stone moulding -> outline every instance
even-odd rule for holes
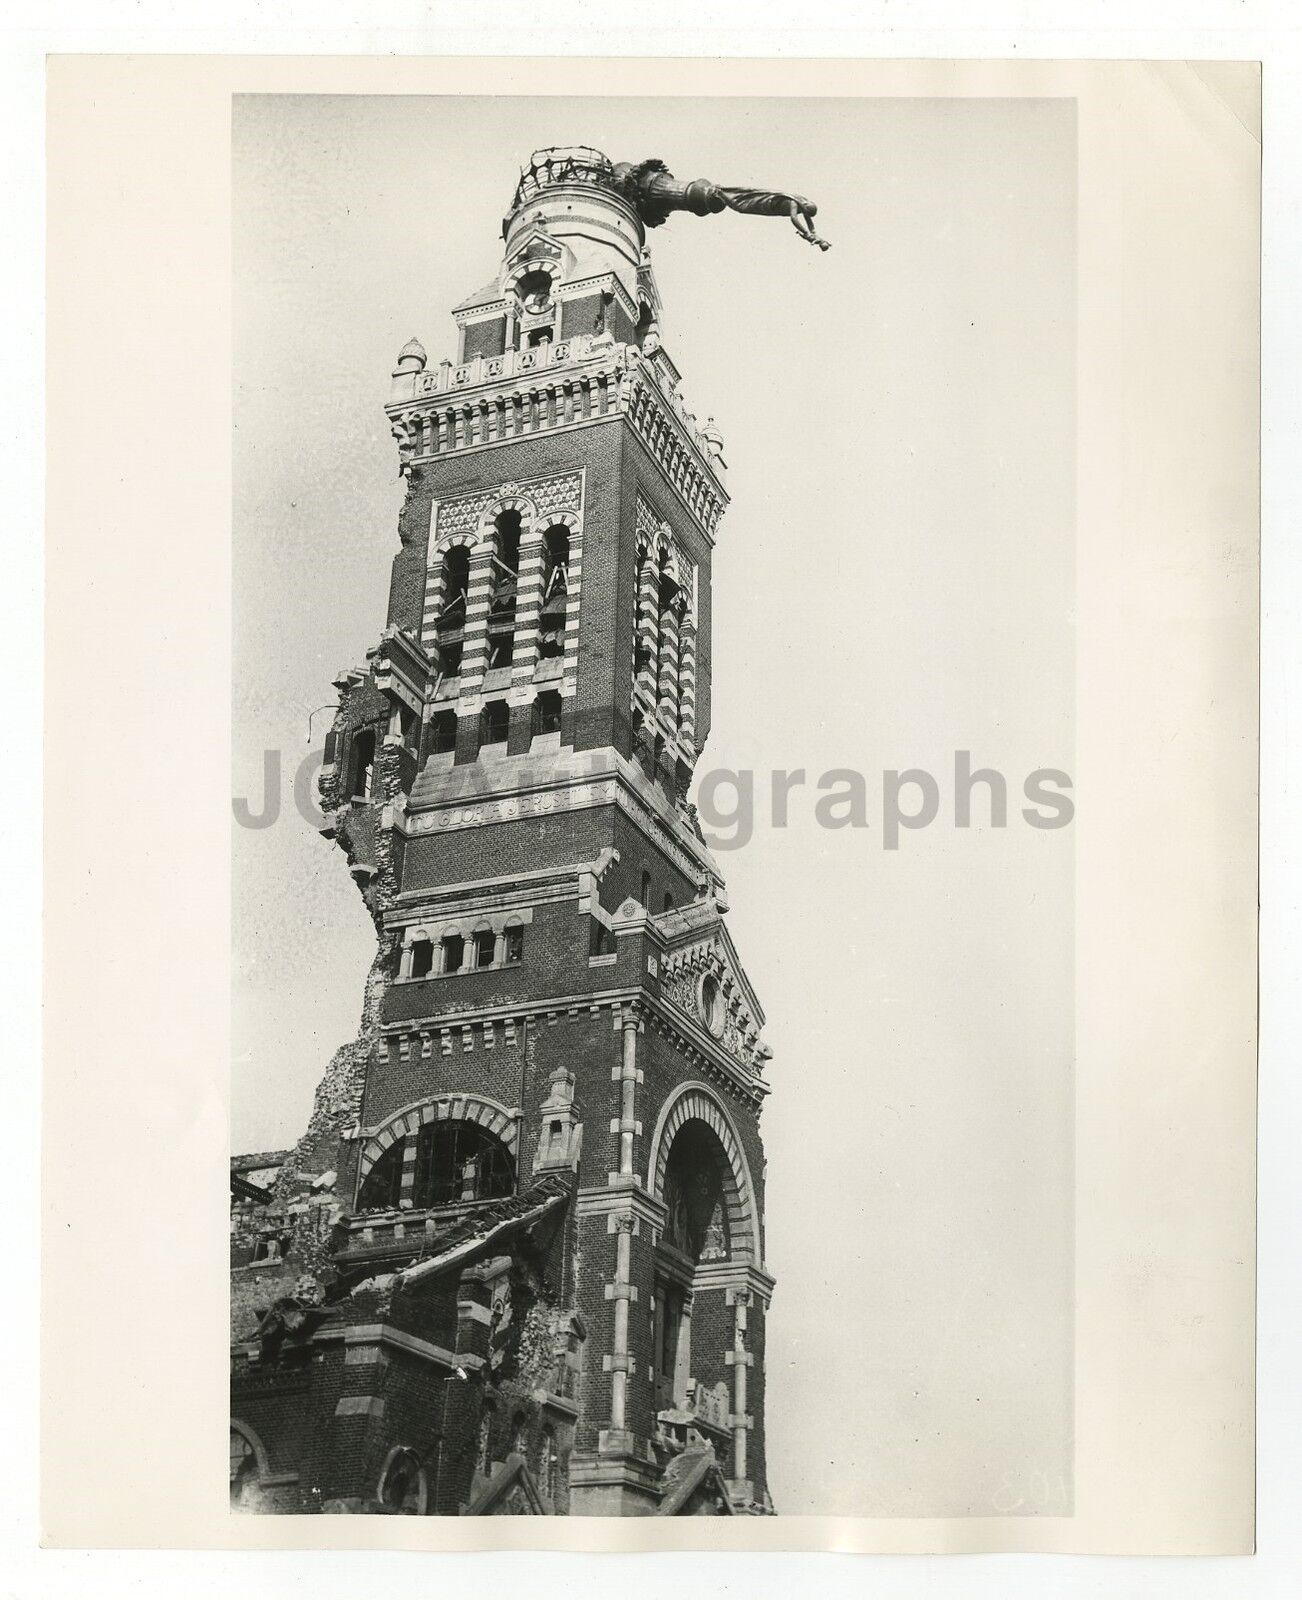
[[[618,345],[607,335],[579,335],[559,343],[488,357],[479,356],[457,367],[445,362],[433,372],[403,372],[396,375],[386,412],[399,448],[402,469],[443,455],[488,447],[545,432],[594,424],[625,416],[641,437],[677,494],[711,540],[728,501],[717,433],[698,427],[666,365],[645,358],[635,345]]]
[[[507,1007],[481,1006],[388,1022],[381,1026],[380,1037],[385,1043],[416,1039],[422,1036],[468,1036],[473,1042],[474,1030],[497,1021],[520,1027],[554,1024],[563,1018],[594,1014],[610,1009],[618,1016],[627,1009],[643,1010],[651,1026],[664,1033],[696,1071],[706,1074],[718,1086],[726,1088],[753,1109],[772,1091],[761,1075],[760,1062],[768,1058],[757,1055],[754,1063],[734,1056],[670,1002],[639,989],[626,988],[529,1002],[514,999]]]
[[[396,1141],[416,1133],[427,1123],[444,1120],[463,1120],[477,1123],[501,1139],[514,1158],[518,1153],[521,1110],[517,1108],[509,1109],[481,1095],[464,1093],[440,1095],[416,1102],[391,1116],[368,1137],[362,1152],[359,1167],[359,1181],[365,1179],[377,1159]]]
[[[621,756],[610,750],[599,770],[590,762],[587,771],[566,771],[558,762],[547,775],[530,773],[527,756],[501,759],[503,787],[481,798],[468,794],[459,805],[456,800],[434,805],[407,806],[392,819],[408,839],[530,817],[538,817],[614,804],[640,824],[690,881],[717,880],[717,872],[704,846],[690,836],[686,822],[667,807],[643,798],[634,768]]]

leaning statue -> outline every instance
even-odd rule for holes
[[[818,207],[806,198],[777,191],[720,186],[704,179],[684,182],[675,178],[663,161],[652,159],[637,163],[617,163],[612,170],[618,187],[635,205],[645,225],[653,227],[662,224],[673,211],[686,211],[702,216],[730,209],[743,214],[788,217],[801,237],[825,252],[830,244],[818,236],[812,224]]]

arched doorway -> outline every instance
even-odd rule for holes
[[[730,1252],[727,1213],[727,1192],[731,1173],[726,1153],[717,1135],[705,1122],[690,1119],[676,1132],[667,1156],[662,1197],[666,1206],[665,1242],[695,1265],[702,1260],[726,1260]]]

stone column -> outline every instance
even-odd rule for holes
[[[660,633],[660,654],[657,679],[657,704],[658,720],[671,738],[677,735],[679,708],[679,633],[680,603],[676,596],[662,611],[659,619]]]
[[[625,1013],[622,1024],[622,1050],[620,1066],[612,1074],[620,1083],[620,1116],[612,1123],[612,1131],[619,1134],[619,1175],[630,1178],[634,1172],[634,1138],[641,1128],[635,1117],[636,1087],[639,1075],[636,1062],[639,1021],[635,1014]]]
[[[725,1353],[725,1363],[733,1367],[733,1412],[729,1420],[733,1438],[733,1482],[748,1498],[750,1493],[747,1472],[748,1434],[753,1421],[747,1412],[748,1369],[753,1363],[753,1356],[746,1346],[748,1311],[751,1301],[751,1291],[741,1288],[732,1288],[727,1291],[727,1302],[734,1307],[734,1329],[733,1348]]]
[[[648,550],[639,578],[637,606],[637,641],[642,663],[636,678],[636,696],[649,722],[654,716],[657,697],[658,611],[658,576],[652,552]]]
[[[632,1445],[627,1432],[627,1400],[629,1375],[633,1365],[629,1347],[629,1305],[639,1297],[632,1281],[632,1237],[635,1225],[631,1209],[611,1215],[607,1225],[615,1237],[616,1249],[614,1279],[605,1286],[605,1296],[614,1306],[612,1346],[605,1363],[611,1375],[611,1414],[606,1448],[628,1448]],[[612,1070],[612,1078],[620,1084],[620,1116],[611,1121],[611,1129],[619,1138],[619,1171],[610,1174],[610,1183],[630,1190],[634,1185],[634,1137],[638,1129],[635,1101],[638,1072],[636,1062],[639,1019],[632,1011],[623,1014],[621,1061]]]
[[[606,1298],[614,1302],[614,1323],[611,1353],[608,1360],[611,1377],[611,1414],[608,1441],[610,1446],[627,1445],[627,1403],[628,1381],[631,1359],[629,1353],[629,1304],[637,1298],[636,1288],[631,1282],[631,1247],[633,1220],[632,1215],[612,1216],[609,1224],[616,1240],[615,1279],[606,1285]]]
[[[671,1403],[676,1407],[684,1404],[691,1375],[692,1344],[691,1335],[694,1296],[692,1290],[688,1290],[683,1295],[677,1335]]]
[[[479,688],[486,668],[488,655],[487,624],[492,567],[492,540],[482,537],[474,547],[470,559],[461,678],[464,689],[473,692]]]
[[[515,625],[512,684],[527,683],[531,681],[537,654],[538,619],[543,600],[542,588],[544,561],[541,524],[532,524],[521,531],[517,583]]]
[[[697,646],[695,622],[689,610],[683,616],[680,632],[679,701],[679,730],[683,744],[695,750]]]

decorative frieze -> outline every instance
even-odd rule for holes
[[[678,495],[711,538],[727,501],[717,432],[708,425],[702,429],[683,401],[671,363],[645,359],[635,345],[617,345],[607,334],[585,335],[455,365],[443,362],[435,370],[396,374],[388,412],[404,472],[417,462],[453,452],[486,447],[539,432],[590,424],[621,414],[628,418]]]

